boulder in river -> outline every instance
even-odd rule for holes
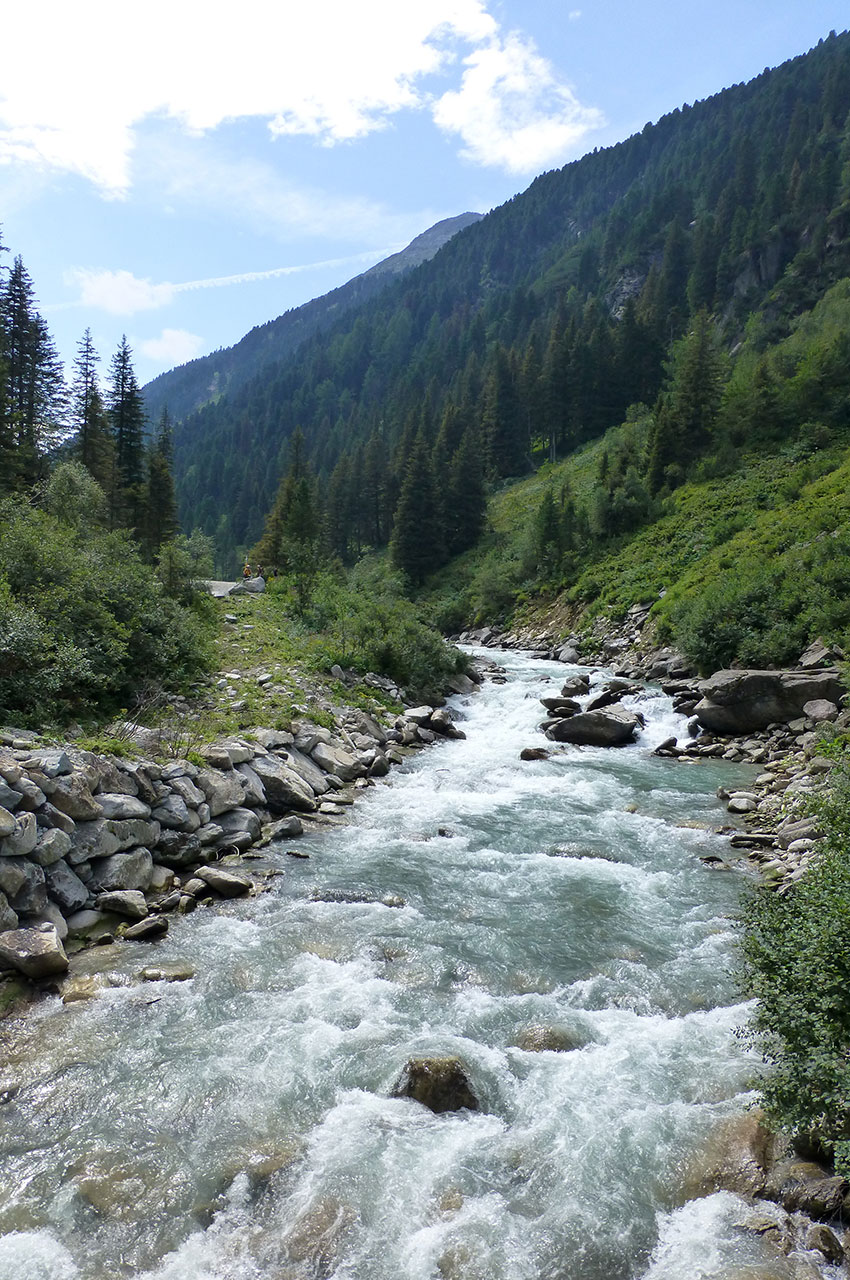
[[[44,924],[33,928],[12,930],[0,934],[0,961],[12,967],[32,979],[38,979],[67,971],[69,961],[53,924]]]
[[[590,712],[581,712],[564,719],[559,719],[546,730],[546,736],[555,741],[581,745],[612,746],[623,745],[633,741],[640,722],[638,715],[619,706]]]
[[[392,1096],[412,1098],[436,1113],[465,1109],[478,1111],[479,1105],[464,1067],[456,1056],[412,1058],[408,1060],[398,1081],[392,1091]]]

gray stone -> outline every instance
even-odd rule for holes
[[[146,849],[140,848],[128,853],[117,853],[98,862],[94,869],[90,886],[93,890],[134,889],[144,890],[148,888],[152,876],[153,862],[150,852]]]
[[[196,877],[222,896],[230,898],[249,894],[253,886],[251,881],[245,877],[233,873],[216,866],[205,866],[197,868]]]
[[[151,771],[153,766],[136,762],[124,762],[121,770],[136,787],[136,793],[147,803],[152,805],[156,802],[157,796]],[[116,791],[120,789],[116,787],[112,789]]]
[[[31,813],[25,813],[17,816],[13,833],[5,837],[0,843],[0,855],[8,857],[19,857],[28,855],[35,849],[38,837],[38,829],[35,816]]]
[[[144,894],[138,890],[116,890],[100,893],[96,900],[96,905],[99,911],[111,912],[135,920],[146,919],[149,913]]]
[[[72,865],[109,856],[115,853],[139,846],[148,847],[158,844],[161,834],[161,825],[155,820],[132,819],[124,820],[114,819],[78,824],[73,837],[73,848],[66,858]]]
[[[208,822],[198,829],[194,836],[202,847],[216,843],[224,834],[223,829],[220,825],[216,823]]]
[[[240,806],[245,800],[245,790],[242,778],[232,770],[224,774],[219,770],[207,769],[200,772],[196,781],[198,786],[203,792],[210,809],[210,817],[215,817],[228,810]]]
[[[354,755],[340,747],[320,742],[316,744],[311,754],[313,759],[326,773],[330,773],[344,781],[352,781],[357,778],[365,776],[367,769]]]
[[[428,726],[435,709],[426,705],[422,705],[414,708],[407,709],[404,714],[405,719],[411,721],[418,726]]]
[[[90,821],[102,816],[102,810],[92,794],[88,785],[83,778],[76,774],[72,774],[59,779],[51,797],[51,803],[62,812],[77,821]]]
[[[303,832],[303,823],[295,814],[268,825],[264,830],[264,838],[269,841],[279,840],[301,836]]]
[[[723,670],[698,684],[702,699],[694,710],[702,727],[721,734],[742,734],[765,728],[771,723],[786,723],[802,716],[805,704],[811,701],[824,700],[838,704],[844,691],[839,672],[832,670],[794,671]]]
[[[34,928],[11,930],[0,933],[0,960],[33,980],[68,971],[68,959],[54,926],[49,923]]]
[[[15,790],[4,782],[0,781],[0,815],[4,811],[13,811],[20,806],[22,798],[21,793]]]
[[[54,927],[60,940],[64,943],[68,936],[69,931],[66,919],[56,902],[48,901],[44,909],[34,917],[27,917],[26,927],[36,927],[43,924],[48,924]]]
[[[261,576],[242,580],[229,589],[228,595],[233,596],[249,594],[250,595],[263,593],[266,589],[264,580]]]
[[[240,832],[248,833],[252,842],[260,837],[261,825],[260,820],[255,812],[251,809],[240,807],[219,815],[217,822],[225,838]]]
[[[236,771],[242,780],[244,788],[244,800],[251,805],[264,806],[266,802],[265,790],[261,781],[251,765],[244,763],[236,764]]]
[[[272,812],[285,813],[292,809],[307,812],[314,812],[317,806],[314,791],[294,771],[273,756],[256,758],[253,767],[265,790],[268,806]]]
[[[92,909],[84,909],[74,913],[67,918],[68,932],[73,936],[86,936],[99,925],[103,923],[105,913]]]
[[[243,740],[235,739],[237,740],[229,740],[220,744],[228,754],[232,765],[234,767],[240,764],[250,762],[253,758],[255,753],[252,747]]]
[[[261,728],[256,728],[251,731],[251,736],[262,746],[269,751],[291,746],[294,742],[293,734],[285,730],[276,730]]]
[[[39,808],[36,816],[38,827],[49,830],[54,829],[60,830],[70,835],[75,831],[76,825],[73,819],[47,802]]]
[[[46,830],[40,835],[36,847],[28,857],[42,867],[50,866],[64,858],[71,850],[72,844],[70,836],[58,829]]]
[[[0,890],[8,896],[14,896],[25,882],[26,877],[24,860],[16,858],[9,859],[0,857]]]
[[[172,791],[185,801],[187,806],[197,810],[202,805],[206,803],[205,793],[200,789],[192,779],[186,776],[182,776],[169,780],[169,785]]]
[[[145,919],[129,926],[123,933],[123,937],[128,940],[148,941],[164,935],[168,930],[168,919],[159,915],[151,915]]]
[[[40,787],[34,781],[23,775],[20,780],[14,784],[14,788],[21,797],[19,807],[30,812],[34,812],[45,804],[47,797]]]
[[[839,713],[839,708],[835,703],[826,699],[814,699],[804,704],[803,713],[805,717],[818,723],[823,723],[835,720]]]
[[[0,807],[0,838],[7,837],[16,831],[16,820],[14,814],[4,807]]]
[[[799,661],[799,666],[807,669],[820,668],[833,665],[837,661],[844,658],[844,652],[836,646],[829,646],[822,639],[818,638],[805,649]]]
[[[292,747],[281,754],[287,766],[306,782],[316,795],[325,794],[331,786],[321,768],[311,759],[296,748]]]
[[[97,795],[97,802],[101,807],[104,819],[116,819],[120,820],[137,819],[148,819],[151,815],[151,809],[145,802],[136,797],[126,794],[99,793]]]
[[[26,859],[22,859],[20,864],[24,873],[24,881],[17,891],[9,897],[10,905],[17,914],[34,915],[43,911],[47,904],[47,895],[45,883],[45,873],[43,869]]]
[[[332,740],[330,732],[323,727],[312,724],[299,724],[295,733],[294,744],[296,749],[307,755],[311,755],[315,746],[319,743],[329,744]]]
[[[94,794],[99,798],[100,793],[119,794],[138,796],[140,789],[139,784],[134,774],[129,771],[128,767],[118,767],[113,761],[103,757],[95,757],[98,776],[98,780]]]
[[[163,828],[189,832],[198,827],[199,821],[192,822],[198,817],[189,810],[184,800],[179,795],[169,794],[152,810],[152,816]]]
[[[166,829],[162,834],[156,846],[157,860],[169,866],[178,868],[191,865],[203,859],[203,851],[197,834],[179,832]]]
[[[19,923],[17,915],[10,905],[4,892],[0,889],[0,932],[17,929]]]
[[[23,761],[23,767],[29,771],[36,769],[49,778],[70,775],[73,771],[73,765],[65,750],[61,749],[55,749],[36,752]]]
[[[203,756],[208,766],[216,770],[227,771],[233,768],[232,761],[228,752],[223,746],[216,744],[212,744],[203,749]]]
[[[442,708],[434,711],[429,724],[431,729],[444,736],[454,739],[465,739],[465,733],[454,724],[453,715],[449,710]]]
[[[187,777],[192,780],[198,777],[199,768],[187,759],[181,758],[172,761],[161,769],[161,780],[169,785],[178,778]]]
[[[63,860],[44,868],[44,874],[47,892],[51,900],[55,902],[66,916],[80,909],[87,903],[89,896],[88,888],[69,866]]]
[[[584,745],[609,746],[622,745],[633,741],[640,722],[637,715],[618,706],[590,712],[580,712],[566,719],[559,720],[546,731],[546,736],[555,741]]]

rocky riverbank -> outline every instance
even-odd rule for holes
[[[209,744],[189,758],[102,755],[76,748],[72,743],[45,746],[36,735],[13,729],[0,730],[0,976],[9,1004],[21,991],[21,980],[50,985],[69,970],[69,957],[86,947],[114,942],[152,940],[168,932],[170,914],[190,912],[203,903],[263,892],[271,871],[251,867],[260,846],[296,838],[307,828],[340,823],[357,795],[415,750],[442,738],[463,736],[449,709],[409,705],[400,716],[385,711],[375,701],[371,713],[355,707],[336,708],[330,729],[304,719],[276,729],[258,727],[238,737]],[[478,679],[460,675],[452,683],[452,692],[471,693]]]

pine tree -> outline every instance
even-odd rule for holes
[[[99,358],[93,344],[90,329],[86,330],[78,345],[74,366],[75,376],[70,389],[70,423],[77,433],[73,452],[106,492],[108,489],[114,466],[114,446],[97,378],[97,366]]]
[[[453,555],[458,554],[475,544],[483,531],[486,513],[486,490],[481,446],[477,431],[470,428],[464,435],[452,458],[448,474],[446,536],[448,551]]]
[[[437,510],[437,498],[428,445],[423,434],[419,433],[413,446],[407,466],[395,515],[390,550],[393,564],[404,572],[414,585],[421,585],[427,575],[440,566],[445,561],[445,547]]]
[[[173,447],[172,440],[172,428],[167,406],[164,405],[153,444],[149,452],[147,464],[147,479],[144,509],[144,542],[148,556],[152,559],[164,544],[174,537],[179,528],[172,470]]]
[[[115,456],[109,492],[112,523],[139,527],[144,519],[145,487],[145,463],[144,450],[145,418],[144,405],[132,362],[132,351],[124,335],[111,362],[109,387],[107,397],[108,415],[114,444]]]
[[[59,441],[64,425],[66,406],[66,395],[61,363],[44,320],[36,310],[32,283],[20,257],[16,257],[3,293],[0,315],[2,319],[5,378],[3,405],[5,418],[0,432],[12,462],[11,488],[31,485],[43,474],[45,454]]]
[[[314,476],[307,460],[303,432],[297,427],[290,442],[290,464],[280,484],[273,508],[269,514],[262,537],[251,552],[251,559],[266,568],[279,568],[293,578],[299,606],[303,610],[309,602],[321,557],[321,523]]]

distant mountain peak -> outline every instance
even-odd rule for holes
[[[379,262],[362,274],[360,278],[388,273],[399,274],[431,259],[455,234],[481,219],[483,215],[475,212],[466,212],[456,216],[441,220],[417,236],[402,250]]]

